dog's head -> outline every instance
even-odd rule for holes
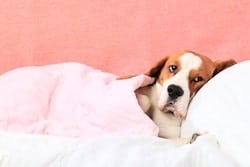
[[[218,61],[214,62],[207,57],[190,51],[183,51],[167,57],[158,62],[158,63],[146,74],[157,79],[155,85],[159,99],[157,99],[158,107],[161,111],[166,112],[172,112],[176,116],[183,118],[186,116],[188,106],[192,98],[203,85],[210,79],[218,73],[224,69],[236,63],[234,60]]]

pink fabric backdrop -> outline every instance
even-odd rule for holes
[[[137,73],[141,73],[149,67],[160,58],[177,50],[185,48],[197,51],[216,59],[232,57],[239,61],[249,59],[250,45],[250,0],[212,0],[208,1],[172,0],[160,0],[156,1],[148,0],[128,0],[124,1],[110,0],[45,0],[41,1],[35,0],[1,0],[0,11],[0,73],[13,68],[26,65],[38,65],[68,61],[76,61],[88,64],[106,71],[118,74]]]

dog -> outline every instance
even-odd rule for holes
[[[194,52],[186,50],[187,51],[181,51],[166,57],[161,60],[146,73],[145,74],[155,79],[155,82],[153,84],[140,88],[135,91],[138,102],[142,109],[155,123],[159,128],[159,137],[171,139],[176,139],[180,137],[181,122],[185,119],[187,112],[188,107],[191,100],[200,88],[214,76],[223,70],[237,63],[235,60],[231,59],[223,61],[217,61],[213,62],[210,58]],[[194,141],[198,134],[194,134],[190,139],[181,140],[180,139],[181,143],[188,141],[190,142]]]

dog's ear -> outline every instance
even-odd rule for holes
[[[216,61],[214,62],[215,68],[214,73],[213,71],[213,76],[214,76],[225,69],[237,63],[235,60],[231,59],[230,60],[220,61]]]
[[[161,60],[148,71],[145,75],[147,75],[154,78],[158,78],[162,69],[163,68],[165,64],[168,59],[168,57],[166,57]]]

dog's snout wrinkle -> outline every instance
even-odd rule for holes
[[[177,85],[172,84],[170,85],[169,85],[167,89],[169,97],[172,97],[170,98],[175,99],[183,95],[184,93],[183,89],[179,86]]]

